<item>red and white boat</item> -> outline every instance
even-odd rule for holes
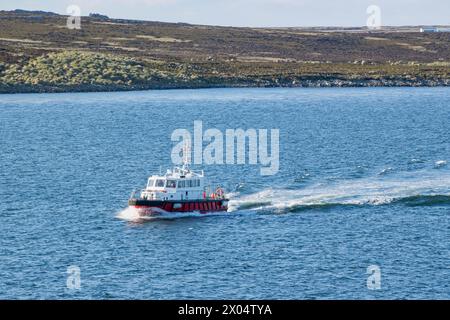
[[[186,164],[181,167],[175,167],[171,170],[167,170],[166,175],[152,175],[148,179],[146,188],[138,192],[133,192],[128,202],[129,206],[137,209],[140,216],[155,216],[163,214],[178,213],[200,213],[204,214],[223,211],[227,211],[228,207],[228,201],[222,188],[218,187],[212,191],[205,183],[205,177],[203,171],[198,172],[192,171]]]

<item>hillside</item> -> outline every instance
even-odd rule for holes
[[[0,92],[51,92],[74,91],[126,90],[161,88],[183,88],[249,86],[423,86],[450,85],[450,33],[418,33],[419,27],[387,28],[377,31],[369,31],[365,29],[316,28],[237,28],[111,19],[102,16],[82,17],[81,30],[71,30],[66,27],[66,16],[43,12],[20,11],[0,11]]]

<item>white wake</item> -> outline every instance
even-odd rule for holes
[[[379,205],[388,204],[397,200],[411,197],[440,195],[443,196],[450,196],[450,172],[437,171],[419,172],[411,172],[403,173],[392,176],[380,176],[342,181],[331,184],[330,183],[316,184],[298,190],[269,188],[253,194],[241,196],[231,200],[229,206],[229,211],[244,210],[253,210],[270,209],[281,211],[302,206],[316,206],[333,204],[340,205]]]

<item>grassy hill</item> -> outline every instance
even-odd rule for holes
[[[181,88],[251,86],[423,86],[450,85],[450,33],[418,33],[419,27],[387,28],[373,32],[362,28],[238,28],[112,19],[100,16],[92,17],[82,17],[80,30],[71,30],[66,27],[67,17],[52,13],[21,11],[0,11],[0,92],[51,92],[74,91],[125,90],[160,88]]]

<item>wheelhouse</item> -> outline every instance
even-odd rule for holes
[[[167,170],[166,175],[154,175],[148,178],[147,184],[146,188],[141,191],[141,198],[149,200],[193,200],[220,197],[216,192],[210,193],[210,188],[205,185],[204,171],[197,172],[183,166],[184,167],[176,167],[172,170]]]

